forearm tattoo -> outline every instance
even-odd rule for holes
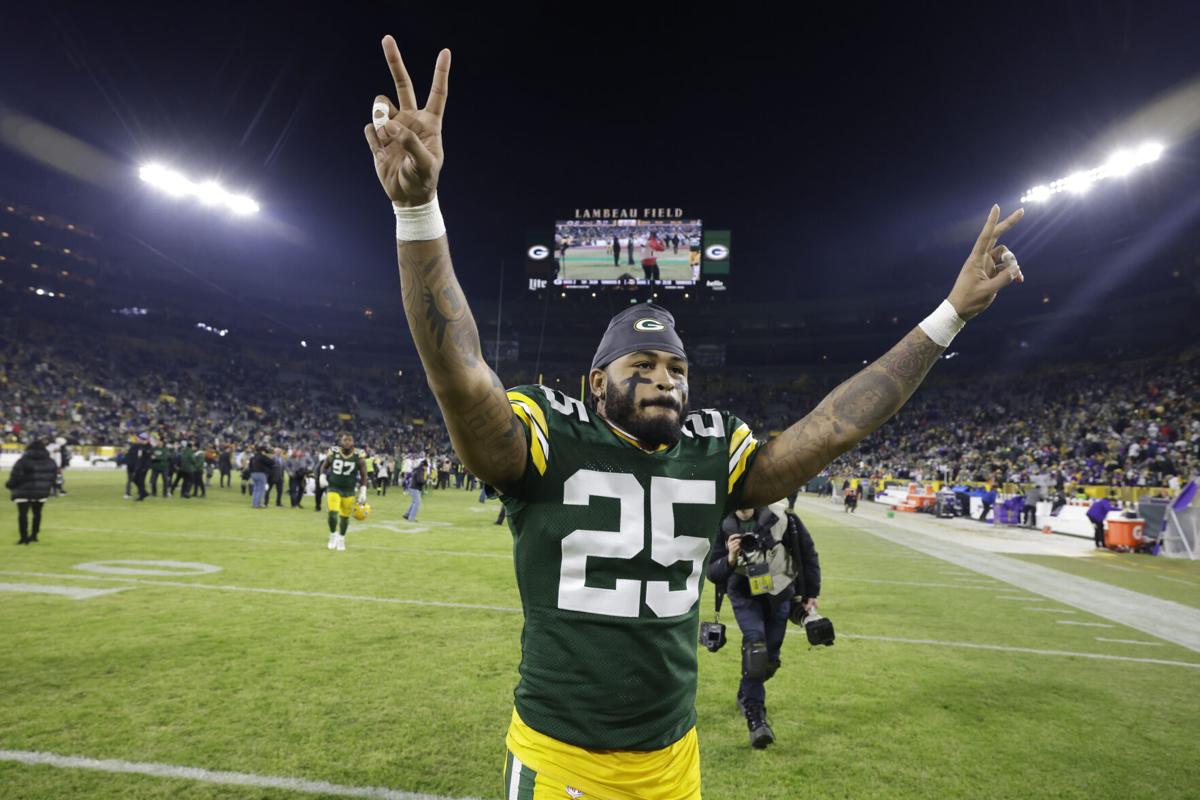
[[[403,299],[410,329],[427,370],[431,370],[430,360],[451,372],[457,367],[474,368],[482,361],[477,327],[453,271],[448,253],[428,252],[431,247],[444,248],[444,244],[439,241],[429,243],[421,242],[399,243],[398,248]]]
[[[915,328],[882,357],[834,389],[814,410],[767,445],[759,455],[747,479],[746,495],[747,505],[764,505],[789,495],[818,473],[835,458],[855,445],[896,413],[915,391],[945,349],[932,342],[919,328]]]
[[[407,320],[430,384],[441,407],[455,448],[472,471],[483,479],[498,482],[520,476],[525,456],[523,430],[508,402],[503,384],[482,358],[478,329],[454,273],[445,242],[439,241],[398,243],[398,254],[403,300]]]

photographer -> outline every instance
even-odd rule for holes
[[[746,716],[751,746],[762,749],[773,743],[775,738],[767,719],[765,705],[765,684],[781,666],[780,652],[790,617],[799,622],[803,615],[815,611],[820,590],[820,564],[813,540],[797,516],[786,511],[784,502],[779,502],[767,507],[739,510],[725,518],[714,548],[708,574],[718,591],[728,594],[742,636],[742,678],[737,695],[738,708]]]

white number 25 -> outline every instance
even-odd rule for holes
[[[642,580],[617,579],[612,589],[585,586],[587,557],[633,559],[643,550],[645,533],[644,490],[633,475],[583,469],[576,472],[564,484],[564,504],[588,506],[593,497],[616,498],[620,503],[619,531],[577,530],[563,538],[558,604],[563,609],[620,617],[639,617]],[[691,561],[692,569],[682,589],[672,590],[668,581],[646,581],[646,604],[658,617],[671,617],[687,613],[698,598],[703,561],[709,550],[709,538],[692,536],[675,536],[674,504],[713,505],[716,501],[715,482],[710,480],[684,480],[656,476],[651,478],[651,559],[666,568],[680,561]]]

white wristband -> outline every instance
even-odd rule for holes
[[[953,305],[947,300],[943,300],[933,313],[920,322],[919,326],[933,342],[944,348],[949,346],[956,335],[967,323],[959,317]]]
[[[446,234],[446,229],[436,196],[428,203],[413,207],[403,207],[393,203],[396,220],[396,238],[400,241],[424,241],[437,239]]]

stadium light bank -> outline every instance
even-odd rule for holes
[[[139,174],[141,180],[173,197],[195,196],[203,204],[210,207],[223,206],[234,213],[243,216],[259,213],[260,205],[250,197],[232,194],[212,180],[199,183],[193,181],[176,171],[157,164],[150,164],[140,167]]]
[[[1047,184],[1041,184],[1030,189],[1020,199],[1020,203],[1031,202],[1038,203],[1047,202],[1053,195],[1065,192],[1081,195],[1087,192],[1095,183],[1106,178],[1126,176],[1139,167],[1157,161],[1161,156],[1164,148],[1161,144],[1148,142],[1135,149],[1124,149],[1114,152],[1104,164],[1091,169],[1078,171]]]

